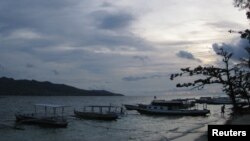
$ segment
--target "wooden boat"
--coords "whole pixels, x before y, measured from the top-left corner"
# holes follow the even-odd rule
[[[83,111],[75,110],[74,111],[75,116],[79,118],[87,119],[100,120],[114,120],[118,119],[119,115],[123,113],[123,109],[122,107],[112,106],[85,106],[83,109]],[[116,111],[119,109],[120,109],[120,111]]]
[[[200,109],[183,109],[177,108],[179,107],[174,104],[173,106],[169,105],[167,106],[151,105],[146,105],[140,104],[138,109],[137,110],[140,114],[155,115],[172,115],[189,116],[204,116],[210,113],[210,110],[206,109],[198,110]]]
[[[162,100],[154,99],[151,103],[151,105],[160,106],[169,106],[181,108],[189,108],[195,106],[195,99],[193,98],[189,99],[178,99],[166,100]],[[134,105],[124,104],[124,107],[128,110],[137,110],[139,107],[139,105],[137,104]]]
[[[183,109],[188,108],[195,106],[195,103],[192,99],[192,101],[189,99],[175,99],[171,100],[153,100],[151,103],[151,105],[159,106],[163,106],[174,107]]]
[[[63,116],[64,108],[68,106],[61,105],[43,104],[35,104],[35,111],[34,113],[24,114],[22,113],[21,115],[20,113],[16,114],[15,115],[16,119],[16,123],[31,124],[40,125],[38,126],[55,127],[63,128],[67,127],[68,123],[66,119]],[[37,110],[38,107],[43,107],[45,111],[44,113],[38,113]],[[61,115],[57,115],[56,113],[56,109],[57,109],[60,108],[62,109]],[[51,114],[48,112],[49,108],[52,108],[53,110],[53,114]]]

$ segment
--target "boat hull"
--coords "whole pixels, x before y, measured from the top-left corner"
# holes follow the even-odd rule
[[[65,119],[52,117],[38,117],[31,114],[32,115],[19,114],[14,115],[16,116],[16,122],[19,123],[27,124],[31,124],[47,127],[64,128],[66,128],[68,124],[68,123]]]
[[[205,116],[209,113],[211,112],[208,110],[154,110],[139,108],[141,109],[136,110],[141,114],[152,115],[166,115],[164,116],[172,115],[187,116]]]
[[[88,119],[99,120],[114,120],[118,119],[118,115],[115,113],[105,113],[89,112],[84,112],[76,111],[75,109],[74,113],[76,117],[84,119]]]
[[[212,104],[216,105],[225,104],[232,104],[232,102],[230,101],[222,101],[208,100],[196,100],[196,103],[202,104],[206,103],[204,104]]]

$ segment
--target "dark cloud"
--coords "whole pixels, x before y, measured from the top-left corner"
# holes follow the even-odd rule
[[[219,50],[221,48],[230,53],[234,53],[233,54],[232,58],[237,60],[241,58],[248,58],[249,56],[249,55],[245,49],[247,46],[248,48],[250,44],[249,44],[248,40],[244,39],[241,39],[234,41],[231,43],[220,43],[222,44],[215,43],[211,46],[216,54]]]
[[[59,75],[59,72],[56,70],[52,70],[52,71],[54,74],[55,75]]]
[[[27,63],[26,66],[26,68],[34,68],[35,66],[33,64]]]
[[[38,0],[34,1],[34,0],[11,1],[6,0],[1,0],[0,3],[1,7],[0,8],[0,23],[3,25],[1,29],[2,33],[4,31],[8,32],[14,29],[23,28],[42,28],[42,25],[44,25],[49,23],[54,25],[57,24],[56,19],[60,19],[56,16],[63,16],[65,17],[67,15],[63,15],[63,10],[65,7],[69,7],[73,5],[75,0],[71,1],[63,0],[52,0],[54,1]],[[44,26],[43,29],[45,29]]]
[[[112,7],[112,4],[108,2],[103,2],[101,6],[104,7]]]
[[[150,50],[152,49],[149,43],[143,39],[134,35],[130,34],[131,33],[125,34],[121,33],[120,35],[114,35],[107,33],[92,33],[85,39],[86,40],[81,42],[86,44],[83,45],[96,46],[105,46],[111,49],[122,47],[123,49],[127,49],[123,47],[126,46],[129,50],[131,46],[134,50]]]
[[[128,76],[129,77],[124,77],[123,80],[126,81],[135,81],[147,79],[149,78],[144,76],[140,77]]]
[[[230,29],[239,29],[244,28],[243,24],[242,26],[241,23],[234,22],[230,21],[219,21],[215,22],[210,22],[205,24],[213,28],[225,29],[227,31]]]
[[[4,66],[0,64],[0,70],[5,70]]]
[[[189,52],[181,50],[182,51],[180,51],[176,54],[178,57],[187,59],[194,60],[200,62],[201,62],[201,60],[196,58],[195,58],[193,54]]]
[[[104,8],[103,7],[99,8],[102,3],[96,3],[91,1],[77,0],[67,1],[69,0],[60,0],[46,1],[48,0],[41,1],[25,0],[18,2],[6,0],[2,0],[0,3],[0,36],[2,40],[0,43],[0,55],[12,52],[12,55],[16,56],[16,60],[25,60],[18,55],[25,53],[39,60],[46,61],[62,62],[62,60],[69,62],[74,62],[76,57],[74,56],[80,57],[84,55],[90,58],[95,58],[99,56],[92,56],[83,51],[79,52],[80,49],[87,48],[94,51],[100,48],[115,51],[119,54],[119,51],[143,51],[152,49],[151,44],[144,39],[132,33],[128,28],[136,17],[129,12],[122,8],[112,6],[108,3],[103,3],[103,5],[110,6],[108,10],[99,10]],[[11,62],[6,58],[2,58],[1,62]],[[39,65],[33,63],[34,67]],[[121,33],[122,29],[127,29],[122,32]],[[26,63],[22,65],[27,67]],[[103,29],[110,29],[108,30],[101,30]],[[80,6],[86,6],[84,8]],[[67,50],[68,47],[71,48]]]
[[[133,56],[133,58],[139,60],[143,63],[146,63],[149,59],[149,57],[147,56]]]
[[[160,74],[152,74],[154,75],[144,76],[131,76],[125,77],[121,80],[128,81],[138,81],[148,79],[160,78],[165,77],[170,77],[168,75]]]
[[[127,28],[135,18],[133,15],[127,12],[123,11],[111,12],[113,13],[103,10],[99,10],[101,11],[96,11],[90,14],[90,15],[94,17],[95,21],[97,24],[98,28],[103,29],[111,30]]]
[[[64,45],[80,48],[88,48],[95,49],[96,46],[110,49],[112,50],[122,48],[125,50],[147,50],[152,48],[149,42],[132,33],[128,28],[136,18],[136,17],[124,9],[120,9],[112,6],[109,10],[100,10],[100,6],[93,7],[93,5],[100,5],[88,1],[74,0],[70,1],[64,0],[56,0],[52,2],[48,1],[39,1],[25,0],[21,2],[7,1],[0,1],[0,36],[6,41],[0,43],[1,47],[6,47],[7,50],[19,50],[34,53],[33,51],[42,48],[53,48]],[[79,7],[79,4],[89,6],[93,8],[85,8]],[[107,6],[110,3],[102,3]]]

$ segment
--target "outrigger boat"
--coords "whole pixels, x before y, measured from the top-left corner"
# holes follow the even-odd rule
[[[195,99],[193,98],[188,99],[188,98],[186,99],[176,99],[168,100],[154,99],[151,103],[151,105],[158,106],[167,106],[171,105],[173,107],[175,106],[179,108],[184,109],[190,108],[195,106]],[[124,104],[124,107],[128,110],[136,110],[140,108],[139,104],[132,105],[128,104]]]
[[[123,114],[123,112],[124,112],[122,107],[114,106],[84,106],[83,111],[75,110],[74,111],[75,116],[79,118],[87,119],[102,120],[114,120],[118,119],[119,115],[119,114]],[[120,111],[117,110],[120,109]]]
[[[34,113],[24,114],[19,114],[21,113],[15,114],[16,118],[16,122],[18,123],[31,124],[39,125],[40,126],[65,128],[68,124],[67,120],[63,117],[64,109],[65,107],[69,107],[67,106],[61,105],[43,104],[35,104],[35,111]],[[38,107],[43,107],[45,112],[43,113],[38,113]],[[61,108],[61,115],[57,115],[56,110],[59,108]],[[53,109],[53,113],[52,114],[48,112],[49,109]]]
[[[207,109],[206,105],[203,105],[203,109],[191,109],[190,107],[194,106],[192,104],[192,106],[188,104],[189,105],[184,104],[182,101],[174,100],[169,101],[161,100],[153,100],[150,105],[143,104],[139,104],[139,106],[137,110],[140,114],[157,115],[173,115],[190,116],[204,116],[211,112]]]
[[[175,107],[179,108],[184,109],[190,108],[195,106],[195,101],[192,99],[173,99],[171,100],[153,100],[151,103],[151,105],[160,106],[168,106]]]
[[[210,110],[206,109],[201,110],[195,109],[169,109],[168,107],[164,106],[145,105],[141,105],[139,106],[140,108],[136,110],[141,114],[154,115],[172,115],[189,116],[204,116],[210,113]]]

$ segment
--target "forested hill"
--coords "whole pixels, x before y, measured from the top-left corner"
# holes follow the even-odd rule
[[[63,84],[54,84],[50,82],[46,81],[47,82],[41,82],[34,80],[15,80],[11,78],[2,77],[1,79],[0,77],[0,95],[27,96],[123,96],[122,94],[118,94],[103,90],[86,90],[80,89],[70,86]]]

